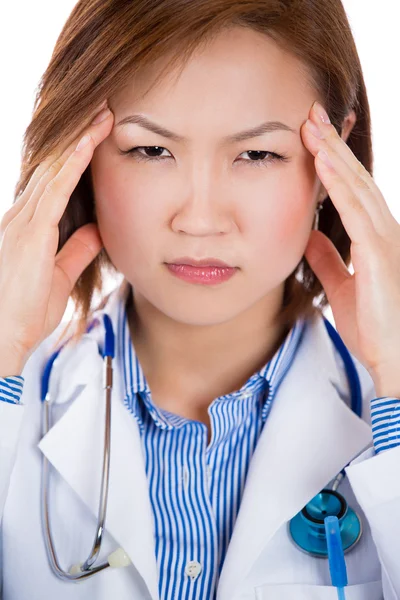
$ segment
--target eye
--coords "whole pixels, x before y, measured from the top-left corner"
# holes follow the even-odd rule
[[[270,163],[278,161],[285,162],[289,161],[287,155],[274,153],[275,152],[265,151],[252,150],[241,153],[246,154],[253,156],[252,160],[245,160],[243,162],[252,163],[252,166],[261,167],[266,166]]]
[[[166,159],[171,158],[171,156],[161,156],[156,154],[165,151],[170,152],[163,147],[155,146],[138,146],[126,151],[119,150],[121,155],[127,155],[134,156],[136,161],[144,161],[148,162],[163,161]],[[289,159],[287,155],[274,153],[269,151],[261,151],[252,150],[241,153],[243,154],[247,154],[252,157],[250,160],[240,159],[241,162],[245,162],[257,167],[267,166],[268,164],[276,161],[287,162]],[[140,151],[142,150],[152,156],[148,156]]]
[[[154,154],[167,149],[157,146],[141,146],[135,147],[127,151],[119,151],[123,155],[128,155],[135,156],[135,160],[139,161],[158,161],[163,160],[171,157],[163,157],[155,155]],[[143,149],[146,152],[150,153],[151,156],[147,156],[138,151]]]

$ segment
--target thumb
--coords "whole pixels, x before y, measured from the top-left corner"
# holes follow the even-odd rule
[[[333,243],[328,237],[318,230],[312,230],[309,241],[304,254],[311,268],[319,280],[327,295],[328,301],[332,299],[334,294],[345,281],[352,277],[347,267]]]
[[[73,233],[56,256],[56,263],[54,277],[60,280],[55,284],[61,283],[61,286],[65,288],[65,282],[68,281],[69,289],[64,291],[65,295],[69,295],[81,274],[100,252],[103,247],[103,243],[96,223],[88,223]]]

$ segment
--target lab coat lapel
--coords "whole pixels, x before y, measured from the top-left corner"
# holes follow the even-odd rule
[[[39,443],[39,447],[59,473],[76,492],[97,519],[103,457],[105,410],[105,395],[103,387],[103,360],[99,353],[96,340],[103,340],[104,327],[96,328],[86,335],[66,361],[67,347],[65,349],[64,368],[60,353],[62,378],[58,391],[57,401],[61,404],[73,396],[73,401],[61,417]],[[140,434],[136,420],[129,413],[123,403],[124,391],[116,356],[114,360],[111,424],[110,478],[108,504],[105,528],[129,556],[135,568],[141,575],[153,599],[158,599],[158,578],[155,551],[153,519],[142,452]],[[116,290],[103,310],[110,316],[115,334],[117,331],[117,310],[121,292]]]
[[[344,466],[370,444],[372,439],[369,425],[355,415],[339,395],[340,387],[338,369],[333,350],[333,344],[328,335],[322,317],[317,317],[307,330],[293,362],[278,391],[258,442],[250,464],[240,508],[220,576],[217,600],[231,600],[240,589],[247,574],[263,549],[281,526],[299,512],[308,501],[329,483]]]

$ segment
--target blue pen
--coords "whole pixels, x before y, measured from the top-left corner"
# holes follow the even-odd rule
[[[345,594],[344,587],[348,585],[347,573],[342,543],[338,518],[335,516],[329,516],[324,519],[330,572],[332,584],[337,587],[338,599],[341,600],[345,600]]]

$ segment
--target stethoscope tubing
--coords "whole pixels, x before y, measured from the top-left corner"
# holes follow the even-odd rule
[[[354,413],[361,418],[362,414],[362,397],[360,381],[358,375],[354,362],[348,350],[337,331],[329,321],[324,317],[325,326],[332,341],[339,352],[344,363],[349,383],[351,399],[351,408]]]
[[[98,557],[100,552],[106,517],[108,497],[110,464],[111,428],[111,403],[113,379],[113,362],[115,347],[115,340],[110,318],[104,313],[103,318],[105,329],[105,347],[103,356],[104,366],[104,384],[106,403],[105,409],[106,413],[104,435],[104,444],[102,474],[96,532],[92,548],[87,559],[80,565],[75,565],[68,573],[60,565],[55,548],[51,528],[49,514],[49,463],[44,453],[42,459],[42,477],[41,490],[42,522],[49,561],[54,573],[61,579],[71,581],[77,581],[85,579],[109,567],[109,562],[104,562],[98,566],[93,566]],[[50,358],[43,372],[41,390],[41,398],[43,405],[42,436],[47,434],[51,426],[50,420],[51,399],[49,391],[50,372],[59,354],[64,346],[66,341]],[[99,322],[95,320],[88,326],[87,333]]]

